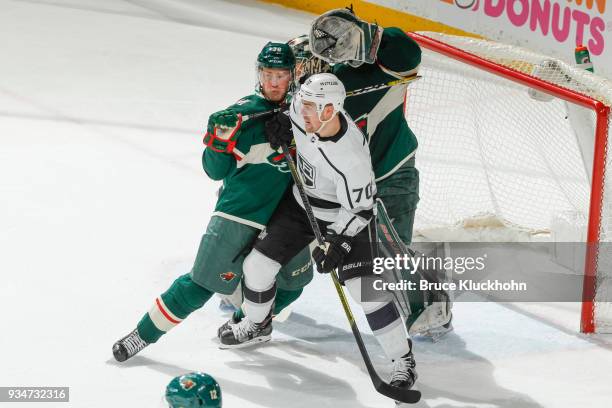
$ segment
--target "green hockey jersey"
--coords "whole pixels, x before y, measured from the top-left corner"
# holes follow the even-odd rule
[[[413,156],[417,148],[417,139],[405,120],[404,105],[407,85],[399,85],[393,87],[347,98],[343,106],[356,123],[368,136],[371,155],[377,181],[386,178]],[[333,72],[344,84],[347,92],[354,90],[395,80],[416,73],[421,60],[421,50],[417,43],[409,37],[399,28],[392,27],[384,29],[375,64],[364,64],[357,68],[344,64],[336,64],[333,68]]]
[[[281,153],[271,148],[264,135],[264,124],[268,117],[244,121],[238,133],[234,154],[218,152],[208,148],[204,150],[202,161],[203,167],[208,176],[215,180],[224,180],[213,214],[260,229],[264,228],[291,181],[291,177],[288,165]],[[228,108],[243,115],[270,110],[279,106],[256,94],[243,98]]]

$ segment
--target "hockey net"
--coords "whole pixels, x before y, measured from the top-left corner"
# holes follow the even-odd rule
[[[417,163],[421,176],[419,205],[415,222],[415,233],[432,240],[527,241],[541,239],[588,242],[586,254],[581,326],[583,332],[612,332],[612,305],[599,299],[608,299],[612,289],[611,265],[612,251],[602,243],[612,243],[612,154],[608,154],[609,112],[612,101],[612,82],[558,60],[517,47],[484,40],[428,32],[410,34],[423,48],[423,58],[419,74],[424,77],[409,87],[406,106],[407,121],[419,139]]]

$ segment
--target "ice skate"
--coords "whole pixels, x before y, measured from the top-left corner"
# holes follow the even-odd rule
[[[416,367],[416,363],[412,351],[410,351],[403,356],[393,361],[394,365],[390,380],[390,385],[396,387],[406,389],[411,389],[414,385],[418,377],[415,367]]]
[[[136,328],[131,333],[116,342],[113,346],[113,354],[115,359],[119,362],[123,362],[135,355],[147,346],[149,344],[141,338]]]
[[[248,347],[252,345],[269,341],[271,338],[272,327],[271,316],[269,316],[261,323],[256,323],[251,321],[248,317],[244,317],[241,321],[235,324],[231,324],[229,329],[220,334],[220,348],[223,349]]]
[[[228,331],[226,330],[231,330],[231,326],[236,324],[240,322],[243,318],[239,317],[239,312],[235,311],[228,320],[224,323],[218,328],[217,335],[219,339],[220,340],[224,332]]]
[[[429,340],[434,343],[438,342],[442,338],[454,330],[451,320],[448,323],[426,331],[420,334],[423,338]]]

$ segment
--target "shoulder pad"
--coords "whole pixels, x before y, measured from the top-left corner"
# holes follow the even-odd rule
[[[246,96],[240,99],[234,104],[228,108],[240,114],[246,115],[269,110],[277,107],[266,100],[266,99],[254,94]]]

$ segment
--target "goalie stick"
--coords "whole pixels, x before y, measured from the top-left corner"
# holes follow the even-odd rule
[[[421,397],[421,392],[417,390],[405,390],[392,386],[381,379],[374,368],[358,328],[347,299],[341,286],[334,270],[330,274],[348,320],[353,334],[367,369],[369,375],[377,392],[395,400],[400,402],[413,404],[418,402]],[[304,186],[299,175],[294,161],[286,144],[281,145],[284,156],[288,163],[291,174],[300,194],[310,224],[319,246],[324,248],[324,240],[305,191]]]
[[[447,291],[441,290],[414,291],[396,290],[390,291],[405,320],[410,335],[419,334],[435,342],[450,331],[449,326],[452,316],[451,308],[452,302],[451,295]],[[377,197],[377,230],[379,238],[379,248],[385,257],[394,258],[398,255],[406,254],[413,258],[428,257],[425,254],[412,249],[402,241],[393,225],[382,200]],[[409,274],[416,279],[441,284],[440,270],[417,267]],[[399,282],[405,279],[412,279],[403,276],[401,270],[392,267],[391,276],[394,282]],[[418,305],[421,301],[424,308],[419,311]],[[418,308],[413,311],[413,301]]]

